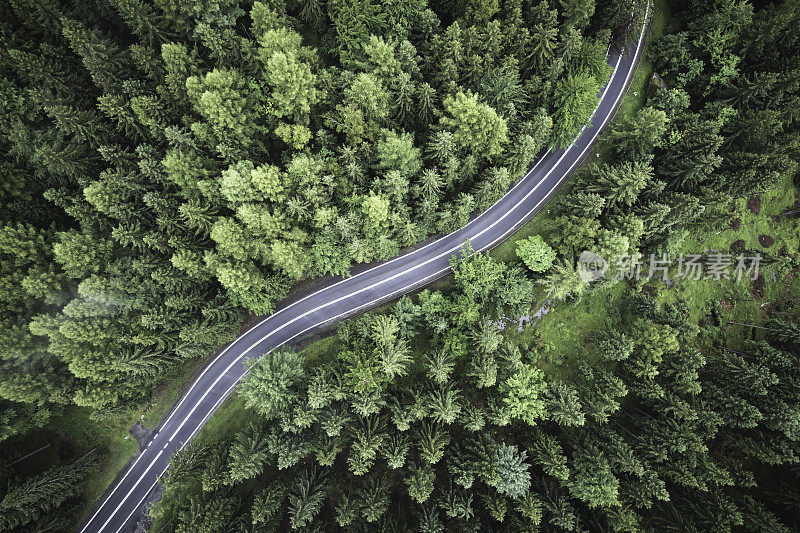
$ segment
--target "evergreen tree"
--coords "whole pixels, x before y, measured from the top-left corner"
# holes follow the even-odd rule
[[[269,419],[278,416],[289,406],[299,399],[300,395],[298,388],[305,378],[302,359],[292,351],[287,349],[281,349],[272,351],[256,359],[251,359],[249,373],[242,382],[239,393],[246,399],[246,405],[253,408],[263,416]]]
[[[0,516],[0,529],[11,531],[29,527],[35,528],[40,520],[45,524],[52,519],[50,515],[57,511],[64,514],[65,510],[59,510],[64,503],[77,492],[81,481],[97,467],[97,461],[93,456],[88,455],[66,466],[56,466],[37,476],[11,485],[0,502],[0,508],[3,512]],[[55,520],[51,527],[64,527],[63,516],[61,520]]]

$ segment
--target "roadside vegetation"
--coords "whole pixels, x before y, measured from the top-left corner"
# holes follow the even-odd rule
[[[645,55],[610,130],[564,190],[536,217],[491,253],[454,256],[455,274],[427,289],[342,324],[324,339],[267,354],[187,449],[176,457],[146,523],[154,531],[386,530],[451,531],[617,530],[790,531],[800,524],[797,461],[800,456],[800,326],[800,195],[798,191],[800,8],[790,0],[765,4],[657,0]],[[498,198],[542,147],[563,145],[583,126],[609,73],[603,58],[607,45],[635,38],[646,2],[585,1],[415,2],[215,2],[143,3],[115,0],[95,10],[64,1],[2,6],[0,81],[5,117],[0,126],[6,176],[0,191],[0,317],[5,325],[0,360],[0,456],[5,467],[0,475],[0,531],[67,530],[81,519],[138,447],[129,427],[157,425],[203,362],[255,314],[268,313],[293,286],[316,275],[346,273],[354,263],[383,259],[436,233],[451,231]],[[676,258],[692,254],[708,264],[721,254],[731,254],[731,275],[722,279],[680,279]],[[593,281],[575,262],[585,249],[601,255],[609,265],[604,277]],[[670,257],[669,280],[646,277],[649,255]],[[735,258],[761,257],[758,274],[735,280]],[[640,253],[645,267],[638,280],[624,269]]]
[[[674,21],[649,50],[653,71],[662,73],[667,86],[639,98],[617,120],[601,145],[602,151],[542,213],[491,254],[454,257],[455,275],[431,289],[340,325],[335,336],[309,344],[297,353],[283,349],[261,358],[233,401],[215,417],[240,420],[248,412],[247,426],[226,438],[205,429],[198,443],[176,459],[164,498],[151,512],[155,532],[220,518],[192,513],[198,502],[229,501],[224,520],[271,529],[466,531],[609,530],[792,531],[800,521],[797,469],[799,404],[800,304],[800,193],[798,189],[793,94],[770,89],[768,101],[755,102],[737,89],[747,79],[781,76],[797,57],[747,55],[767,35],[788,40],[787,33],[765,28],[799,12],[789,3],[759,11],[683,4]],[[652,254],[673,258],[665,277],[643,275],[617,280],[619,257]],[[707,268],[720,253],[732,257],[728,276],[689,279],[678,271],[677,257],[698,254]],[[582,250],[595,250],[610,261],[606,278],[589,280],[573,266]],[[745,128],[753,115],[784,117],[773,135],[753,137]],[[711,48],[699,33],[710,25],[722,29],[724,49]],[[725,53],[740,69],[722,81],[714,66]],[[738,258],[760,257],[759,269],[735,278]],[[519,319],[543,308],[549,312],[519,327]],[[258,451],[257,460],[245,460],[241,450]],[[689,74],[669,70],[694,64]]]
[[[32,527],[52,514],[66,523],[87,511],[63,512],[77,499],[94,501],[137,448],[127,431],[136,421],[155,426],[205,359],[236,334],[249,316],[269,313],[294,285],[316,275],[347,273],[353,264],[387,258],[431,235],[452,230],[499,197],[543,146],[564,144],[584,125],[610,72],[603,59],[612,34],[623,37],[641,14],[642,1],[623,11],[591,3],[483,2],[454,6],[445,2],[217,2],[13,1],[0,6],[0,69],[2,169],[0,217],[0,319],[3,325],[0,373],[0,449],[7,464],[35,450],[34,443],[47,442],[52,446],[2,474],[18,483],[50,466],[64,466],[89,451],[95,465],[74,488],[75,498],[56,514],[48,504],[15,527]]]

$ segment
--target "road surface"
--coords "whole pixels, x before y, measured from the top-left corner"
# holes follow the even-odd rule
[[[590,151],[600,132],[607,126],[624,94],[635,70],[643,45],[645,32],[643,28],[636,46],[626,54],[610,53],[609,62],[614,68],[611,79],[602,92],[599,104],[592,121],[566,150],[551,150],[544,154],[533,167],[503,198],[462,228],[423,247],[321,289],[267,317],[226,347],[202,372],[152,439],[83,526],[81,533],[115,533],[133,530],[144,502],[167,467],[171,455],[190,441],[244,376],[246,358],[259,356],[317,328],[388,301],[427,284],[450,271],[449,258],[469,240],[475,251],[487,250],[500,243],[538,212],[559,189],[587,156],[595,157]]]

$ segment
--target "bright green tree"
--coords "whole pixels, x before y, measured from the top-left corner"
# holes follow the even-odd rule
[[[552,265],[556,257],[556,252],[544,241],[540,235],[535,235],[517,242],[516,253],[519,258],[523,261],[528,268],[535,272],[543,272],[548,270]]]

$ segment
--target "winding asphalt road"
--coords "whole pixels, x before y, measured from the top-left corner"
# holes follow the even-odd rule
[[[602,92],[599,103],[591,122],[568,149],[546,152],[534,166],[503,198],[462,228],[423,247],[321,289],[267,317],[226,347],[202,372],[146,447],[81,529],[81,533],[115,533],[133,530],[145,500],[167,468],[170,456],[189,442],[228,396],[245,373],[245,359],[264,354],[308,332],[407,293],[445,275],[450,271],[449,258],[469,239],[475,251],[487,250],[500,243],[538,212],[559,189],[587,156],[595,140],[611,119],[629,84],[641,53],[645,32],[644,27],[635,48],[622,55],[615,53],[609,54],[609,62],[614,68],[612,77]]]

